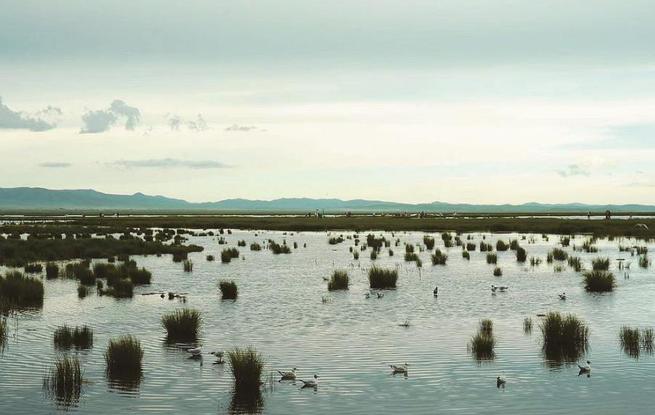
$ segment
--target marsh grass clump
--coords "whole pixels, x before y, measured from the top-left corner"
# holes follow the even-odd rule
[[[246,245],[246,241],[244,240],[240,240],[237,242],[237,246],[241,247],[245,247]]]
[[[372,251],[371,249],[370,258],[372,260],[376,260],[377,258],[377,252],[374,248]]]
[[[466,244],[466,251],[475,251],[476,249],[476,244],[474,243],[469,243],[471,242],[467,243]]]
[[[130,335],[126,335],[118,338],[110,340],[104,355],[106,366],[106,374],[109,379],[123,383],[131,384],[140,381],[142,374],[142,361],[144,352],[138,339]]]
[[[574,272],[581,272],[584,268],[581,259],[578,257],[569,256],[568,261],[568,265],[576,271]]]
[[[29,263],[24,265],[24,272],[29,273],[39,273],[43,271],[43,265],[39,263]]]
[[[81,284],[77,287],[78,298],[82,299],[88,296],[90,292],[90,291],[89,287]]]
[[[609,258],[595,258],[592,262],[592,269],[595,271],[607,271],[609,268],[610,262]]]
[[[489,335],[491,335],[493,331],[493,324],[492,320],[488,319],[484,319],[480,321],[480,325],[479,330],[482,333]]]
[[[8,334],[7,320],[3,317],[0,314],[0,352],[2,352],[3,351],[7,340]]]
[[[59,275],[59,265],[53,262],[47,262],[45,266],[46,274],[46,278],[49,279],[54,279],[58,277]]]
[[[493,334],[489,333],[489,334],[480,331],[471,339],[470,346],[471,351],[477,360],[492,360],[495,356],[494,350],[496,342]]]
[[[580,356],[587,351],[588,345],[589,330],[585,323],[572,314],[564,316],[557,312],[550,312],[546,316],[540,326],[541,331],[543,338],[543,351],[546,357],[557,362],[564,361],[577,361]]]
[[[515,239],[514,240],[510,240],[510,242],[509,246],[510,250],[516,251],[519,247],[519,241]]]
[[[446,265],[446,264],[448,257],[447,255],[441,252],[441,250],[437,249],[436,249],[434,254],[431,257],[433,266],[434,265]]]
[[[222,294],[222,299],[226,300],[230,299],[232,300],[236,300],[238,293],[238,289],[236,283],[233,281],[219,281],[219,288]]]
[[[480,250],[480,252],[486,252],[493,251],[493,247],[490,243],[486,243],[483,241],[481,241],[479,246]]]
[[[347,271],[343,270],[335,270],[332,275],[328,283],[328,291],[341,290],[349,290],[349,277]]]
[[[498,240],[496,243],[496,251],[506,251],[509,249],[509,245],[505,242],[502,240]]]
[[[538,257],[531,257],[530,260],[530,265],[533,267],[539,266],[542,263],[542,259]]]
[[[252,347],[243,349],[237,348],[227,352],[227,358],[234,381],[234,388],[236,393],[251,393],[256,394],[260,392],[261,378],[264,365],[262,356]]]
[[[525,249],[519,246],[516,249],[516,256],[517,262],[522,263],[526,262],[527,258],[527,253]]]
[[[192,342],[197,340],[200,327],[202,321],[200,312],[194,309],[184,308],[186,309],[179,309],[169,314],[162,316],[161,322],[167,333],[166,341],[170,342]]]
[[[423,238],[424,245],[426,246],[426,249],[431,250],[434,248],[435,244],[435,240],[433,237],[426,235]]]
[[[591,292],[609,292],[613,290],[616,284],[614,275],[610,272],[606,271],[599,271],[595,270],[584,273],[583,277],[586,291]]]
[[[359,251],[354,251],[353,254],[353,259],[355,260],[359,260]]]
[[[271,251],[276,255],[281,254],[289,254],[291,253],[291,249],[285,244],[279,244],[274,241],[270,240],[268,246]]]
[[[493,275],[497,277],[502,276],[502,269],[499,267],[495,267],[493,273]]]
[[[654,336],[654,332],[652,328],[648,328],[642,330],[640,338],[641,338],[641,343],[642,349],[646,351],[647,353],[652,354],[653,352]]]
[[[645,254],[639,257],[638,263],[640,267],[646,269],[650,267],[650,261],[647,255]]]
[[[550,254],[554,260],[560,261],[564,261],[568,259],[568,253],[562,249],[559,248],[555,248],[551,250]]]
[[[330,237],[328,241],[329,244],[331,245],[335,245],[343,242],[344,240],[345,239],[341,236],[337,236],[339,237]]]
[[[65,325],[57,328],[54,333],[53,338],[54,344],[57,349],[62,349],[66,350],[74,347],[77,349],[90,349],[93,345],[93,333],[92,329],[85,325],[81,327],[75,327],[74,329]]]
[[[190,260],[187,260],[183,261],[183,268],[184,272],[192,272],[193,268],[193,262]]]
[[[215,259],[214,255],[208,255],[207,254],[206,259],[208,262],[213,262]]]
[[[58,404],[67,407],[76,404],[79,400],[81,394],[83,379],[79,358],[71,356],[72,357],[61,357],[56,359],[54,366],[46,375],[43,380],[43,388],[48,396],[56,400]]]
[[[467,251],[462,251],[462,257],[467,260],[470,260],[470,253]]]
[[[133,294],[134,284],[130,280],[124,279],[119,279],[114,281],[110,288],[102,292],[106,294],[117,298],[132,298]]]
[[[38,307],[43,305],[44,290],[43,283],[38,279],[27,277],[17,271],[6,273],[4,278],[0,276],[0,302],[4,302],[12,307]]]
[[[408,262],[417,262],[419,261],[419,257],[418,254],[417,254],[412,251],[413,252],[406,252],[404,258],[405,261]]]
[[[221,251],[221,262],[224,263],[228,263],[233,259],[238,258],[240,254],[238,249],[236,248],[228,248]]]
[[[525,317],[523,321],[523,330],[525,334],[529,334],[532,333],[533,323],[531,318],[529,317]]]
[[[251,243],[250,246],[250,250],[253,251],[261,251],[262,248],[260,244],[258,243]]]
[[[641,344],[640,337],[640,330],[637,328],[633,328],[626,326],[622,326],[619,332],[619,338],[620,344],[622,348],[625,353],[632,357],[639,357],[640,353],[640,348]]]
[[[493,253],[488,253],[486,256],[486,260],[487,264],[497,264],[497,254]]]
[[[368,276],[370,288],[375,289],[383,289],[396,288],[397,281],[398,277],[398,271],[395,269],[384,269],[374,266],[369,270]]]

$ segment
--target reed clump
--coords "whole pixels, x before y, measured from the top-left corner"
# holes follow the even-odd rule
[[[482,319],[480,323],[478,332],[473,337],[469,345],[471,351],[477,360],[490,360],[494,358],[495,354],[494,350],[496,342],[493,332],[493,322],[488,319]]]
[[[236,393],[251,393],[256,394],[260,391],[261,377],[263,371],[264,365],[263,357],[252,347],[246,348],[237,348],[227,352],[227,358],[234,381],[234,388]]]
[[[570,256],[568,259],[568,265],[572,268],[573,268],[575,272],[581,272],[584,268],[582,261],[579,257]]]
[[[222,295],[222,299],[226,300],[228,299],[235,300],[238,295],[238,289],[236,283],[233,281],[219,281],[219,288]]]
[[[0,277],[0,302],[4,302],[12,307],[39,307],[43,305],[44,290],[43,283],[39,280],[28,277],[17,271],[6,272],[4,277]]]
[[[250,246],[250,250],[253,251],[261,251],[262,248],[260,244],[258,243],[251,243]]]
[[[565,316],[557,312],[550,312],[546,316],[540,326],[541,331],[543,338],[543,345],[542,350],[547,358],[556,361],[577,361],[580,356],[585,353],[588,347],[589,330],[586,324],[582,320],[571,314]]]
[[[186,309],[179,309],[169,314],[162,316],[161,322],[167,333],[167,341],[172,342],[191,342],[197,340],[202,320],[200,312],[194,309],[184,308]]]
[[[43,265],[39,263],[29,263],[24,265],[24,272],[29,273],[39,273],[43,271]]]
[[[193,262],[190,260],[187,260],[183,261],[183,268],[184,272],[188,272],[186,273],[192,272],[193,268]]]
[[[525,317],[523,321],[523,329],[525,334],[528,334],[532,333],[533,323],[531,318],[529,317]]]
[[[67,407],[75,404],[79,401],[82,389],[83,379],[80,363],[78,358],[74,356],[57,358],[54,365],[45,376],[43,380],[43,388],[50,397],[56,400],[58,404]]]
[[[45,267],[46,273],[46,278],[49,279],[54,279],[58,277],[59,275],[59,268],[58,264],[52,262],[48,262]]]
[[[238,258],[240,254],[238,249],[236,248],[228,248],[221,251],[221,262],[224,263],[228,263],[233,259]]]
[[[633,328],[626,326],[622,326],[619,332],[619,338],[620,344],[622,348],[625,353],[632,357],[639,357],[641,349],[641,336],[639,328]]]
[[[396,288],[397,281],[398,277],[398,271],[395,269],[385,269],[374,266],[369,271],[368,275],[370,288],[375,289],[383,289]]]
[[[493,253],[488,253],[486,256],[486,260],[487,264],[497,264],[497,254]]]
[[[505,251],[509,250],[509,246],[507,243],[502,240],[498,240],[496,243],[496,251]]]
[[[470,260],[470,253],[467,251],[462,251],[462,257],[467,260]]]
[[[349,290],[349,277],[347,271],[343,270],[335,270],[332,275],[328,283],[328,291],[341,290]]]
[[[426,235],[423,237],[423,241],[426,247],[426,249],[431,250],[434,248],[435,244],[435,240],[433,237]]]
[[[610,262],[609,258],[595,258],[592,262],[592,269],[595,271],[607,271],[609,268]]]
[[[93,331],[90,327],[86,326],[71,328],[64,324],[56,329],[53,336],[53,341],[56,348],[65,350],[73,348],[80,349],[89,349],[93,347]]]
[[[608,292],[612,291],[616,285],[615,278],[611,272],[594,270],[584,273],[583,277],[586,291],[591,292]]]
[[[493,275],[497,277],[502,276],[502,269],[499,267],[495,267],[493,273]]]
[[[449,256],[445,254],[440,251],[442,250],[436,249],[434,254],[431,257],[433,266],[434,265],[446,265],[446,264],[448,257]]]
[[[122,383],[125,382],[130,384],[139,380],[142,375],[142,361],[144,353],[140,341],[135,337],[130,335],[126,335],[115,339],[110,340],[104,355],[106,366],[106,373],[108,378]]]
[[[269,245],[268,246],[271,251],[276,255],[281,254],[289,254],[291,253],[291,249],[285,244],[279,244],[274,241],[269,241]]]
[[[551,250],[550,254],[551,254],[553,259],[559,261],[566,261],[568,258],[568,253],[562,249],[558,248],[555,248]]]

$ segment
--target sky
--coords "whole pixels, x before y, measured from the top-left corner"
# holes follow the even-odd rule
[[[158,194],[195,201],[213,201],[230,198],[271,199],[282,197],[357,198],[404,202],[531,203],[655,203],[655,8],[652,1],[628,0],[563,1],[487,0],[210,1],[136,0],[0,0],[0,187],[30,186],[57,189],[90,188],[105,192]]]

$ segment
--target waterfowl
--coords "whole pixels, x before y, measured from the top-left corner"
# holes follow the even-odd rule
[[[190,354],[191,354],[190,358],[193,359],[201,359],[202,357],[202,349],[199,347],[195,348],[190,348],[185,351]]]
[[[295,380],[296,378],[296,370],[298,370],[294,367],[291,371],[285,372],[279,371],[278,369],[278,373],[281,375],[281,379],[279,380]]]
[[[368,292],[364,294],[365,298],[368,299],[370,298],[370,292]]]
[[[410,327],[410,324],[409,319],[406,319],[404,323],[399,324],[400,327],[404,327],[406,328]]]
[[[504,388],[506,383],[506,380],[502,379],[499,375],[497,378],[497,388]]]
[[[510,287],[506,286],[500,286],[496,287],[500,292],[505,292]]]
[[[300,379],[299,379],[302,383],[303,381],[303,386],[300,388],[317,388],[318,386],[318,380],[319,376],[315,374],[313,377],[314,379],[309,380],[307,381]]]
[[[214,351],[216,352],[211,352],[210,354],[215,356],[218,359],[213,363],[216,364],[223,364],[224,362],[223,358],[224,356],[224,351]]]
[[[408,372],[408,365],[409,364],[405,363],[402,365],[390,365],[393,374],[405,374],[405,376]]]
[[[436,298],[438,295],[438,286],[436,286],[433,291],[433,294]]]
[[[564,292],[560,293],[562,294],[558,294],[558,295],[561,301],[562,300],[566,300],[566,293]]]
[[[494,286],[496,285],[491,285],[491,289],[492,293],[495,293],[498,287]]]
[[[377,294],[377,298],[380,299],[384,297],[384,293],[380,293],[378,292]]]
[[[589,375],[591,371],[591,365],[590,367],[591,362],[590,361],[586,361],[586,365],[584,366],[580,366],[582,365],[578,364],[579,370],[579,376],[583,374],[587,374]]]

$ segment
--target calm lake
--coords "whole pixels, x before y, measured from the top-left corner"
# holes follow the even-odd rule
[[[265,356],[267,377],[260,412],[270,414],[431,414],[435,413],[586,414],[649,413],[655,403],[655,359],[646,352],[634,359],[622,352],[617,335],[623,324],[643,328],[655,326],[655,277],[650,269],[639,268],[637,257],[619,250],[619,245],[655,246],[629,239],[597,240],[598,253],[575,252],[589,270],[592,258],[609,257],[618,284],[613,293],[591,294],[584,291],[581,275],[562,262],[546,263],[547,252],[559,245],[560,236],[527,235],[520,242],[530,256],[544,259],[539,266],[517,263],[514,251],[498,252],[498,265],[504,271],[501,277],[492,276],[494,266],[486,263],[486,253],[475,250],[468,261],[461,256],[461,247],[444,248],[439,234],[433,234],[437,247],[448,254],[447,266],[432,265],[429,251],[418,252],[423,268],[403,260],[404,243],[423,245],[423,233],[379,233],[388,239],[401,241],[392,257],[384,247],[374,264],[399,269],[398,288],[367,299],[370,248],[355,261],[348,248],[354,246],[353,239],[329,246],[327,233],[237,232],[222,235],[229,244],[219,246],[216,236],[189,237],[188,243],[202,245],[205,252],[189,254],[194,270],[189,274],[168,255],[130,257],[153,273],[152,285],[136,287],[134,299],[120,300],[94,294],[78,300],[76,280],[44,280],[45,298],[43,309],[10,317],[7,343],[0,355],[0,414],[43,414],[65,411],[94,414],[149,413],[229,414],[232,397],[232,379],[227,365],[216,365],[208,352],[252,345]],[[62,325],[88,325],[94,329],[94,348],[78,353],[86,380],[79,403],[70,407],[58,406],[42,389],[43,378],[58,354],[53,345],[53,330]],[[550,311],[572,313],[589,323],[591,347],[581,361],[592,360],[592,376],[579,376],[575,363],[558,365],[543,359],[538,315]],[[144,347],[144,377],[138,388],[127,391],[109,384],[105,377],[104,352],[109,339],[127,333],[136,335]],[[165,345],[160,316],[182,306],[198,309],[203,315],[200,344],[207,356],[195,361],[181,348]],[[466,347],[483,317],[493,320],[496,340],[495,359],[478,363]],[[299,378],[321,377],[318,389],[300,389],[300,383],[269,381],[268,374],[297,367]],[[324,279],[336,269],[347,269],[351,283],[349,291],[328,293]],[[288,255],[276,255],[266,249],[255,253],[247,248],[253,241],[262,244],[269,239],[299,246]],[[217,284],[222,278],[236,281],[240,293],[236,301],[222,301]],[[239,248],[243,259],[221,264],[220,251],[244,239],[248,246]],[[522,239],[518,234],[475,234],[469,235],[478,245],[483,239],[495,246],[496,240]],[[156,292],[187,292],[187,303],[142,293]],[[409,363],[409,376],[392,375],[389,364]],[[531,334],[523,333],[523,319],[530,316],[535,324]],[[492,294],[490,284],[510,286],[507,292]],[[625,258],[631,269],[618,271],[618,258]],[[496,376],[506,378],[506,388],[496,388]],[[581,246],[587,237],[573,237],[571,245]],[[209,262],[204,258],[210,253],[220,260]],[[439,286],[439,297],[432,296],[435,285]],[[410,328],[398,326],[409,318]],[[560,292],[566,292],[567,300],[559,300]],[[563,249],[573,255],[572,246]],[[556,264],[564,268],[555,273]]]

